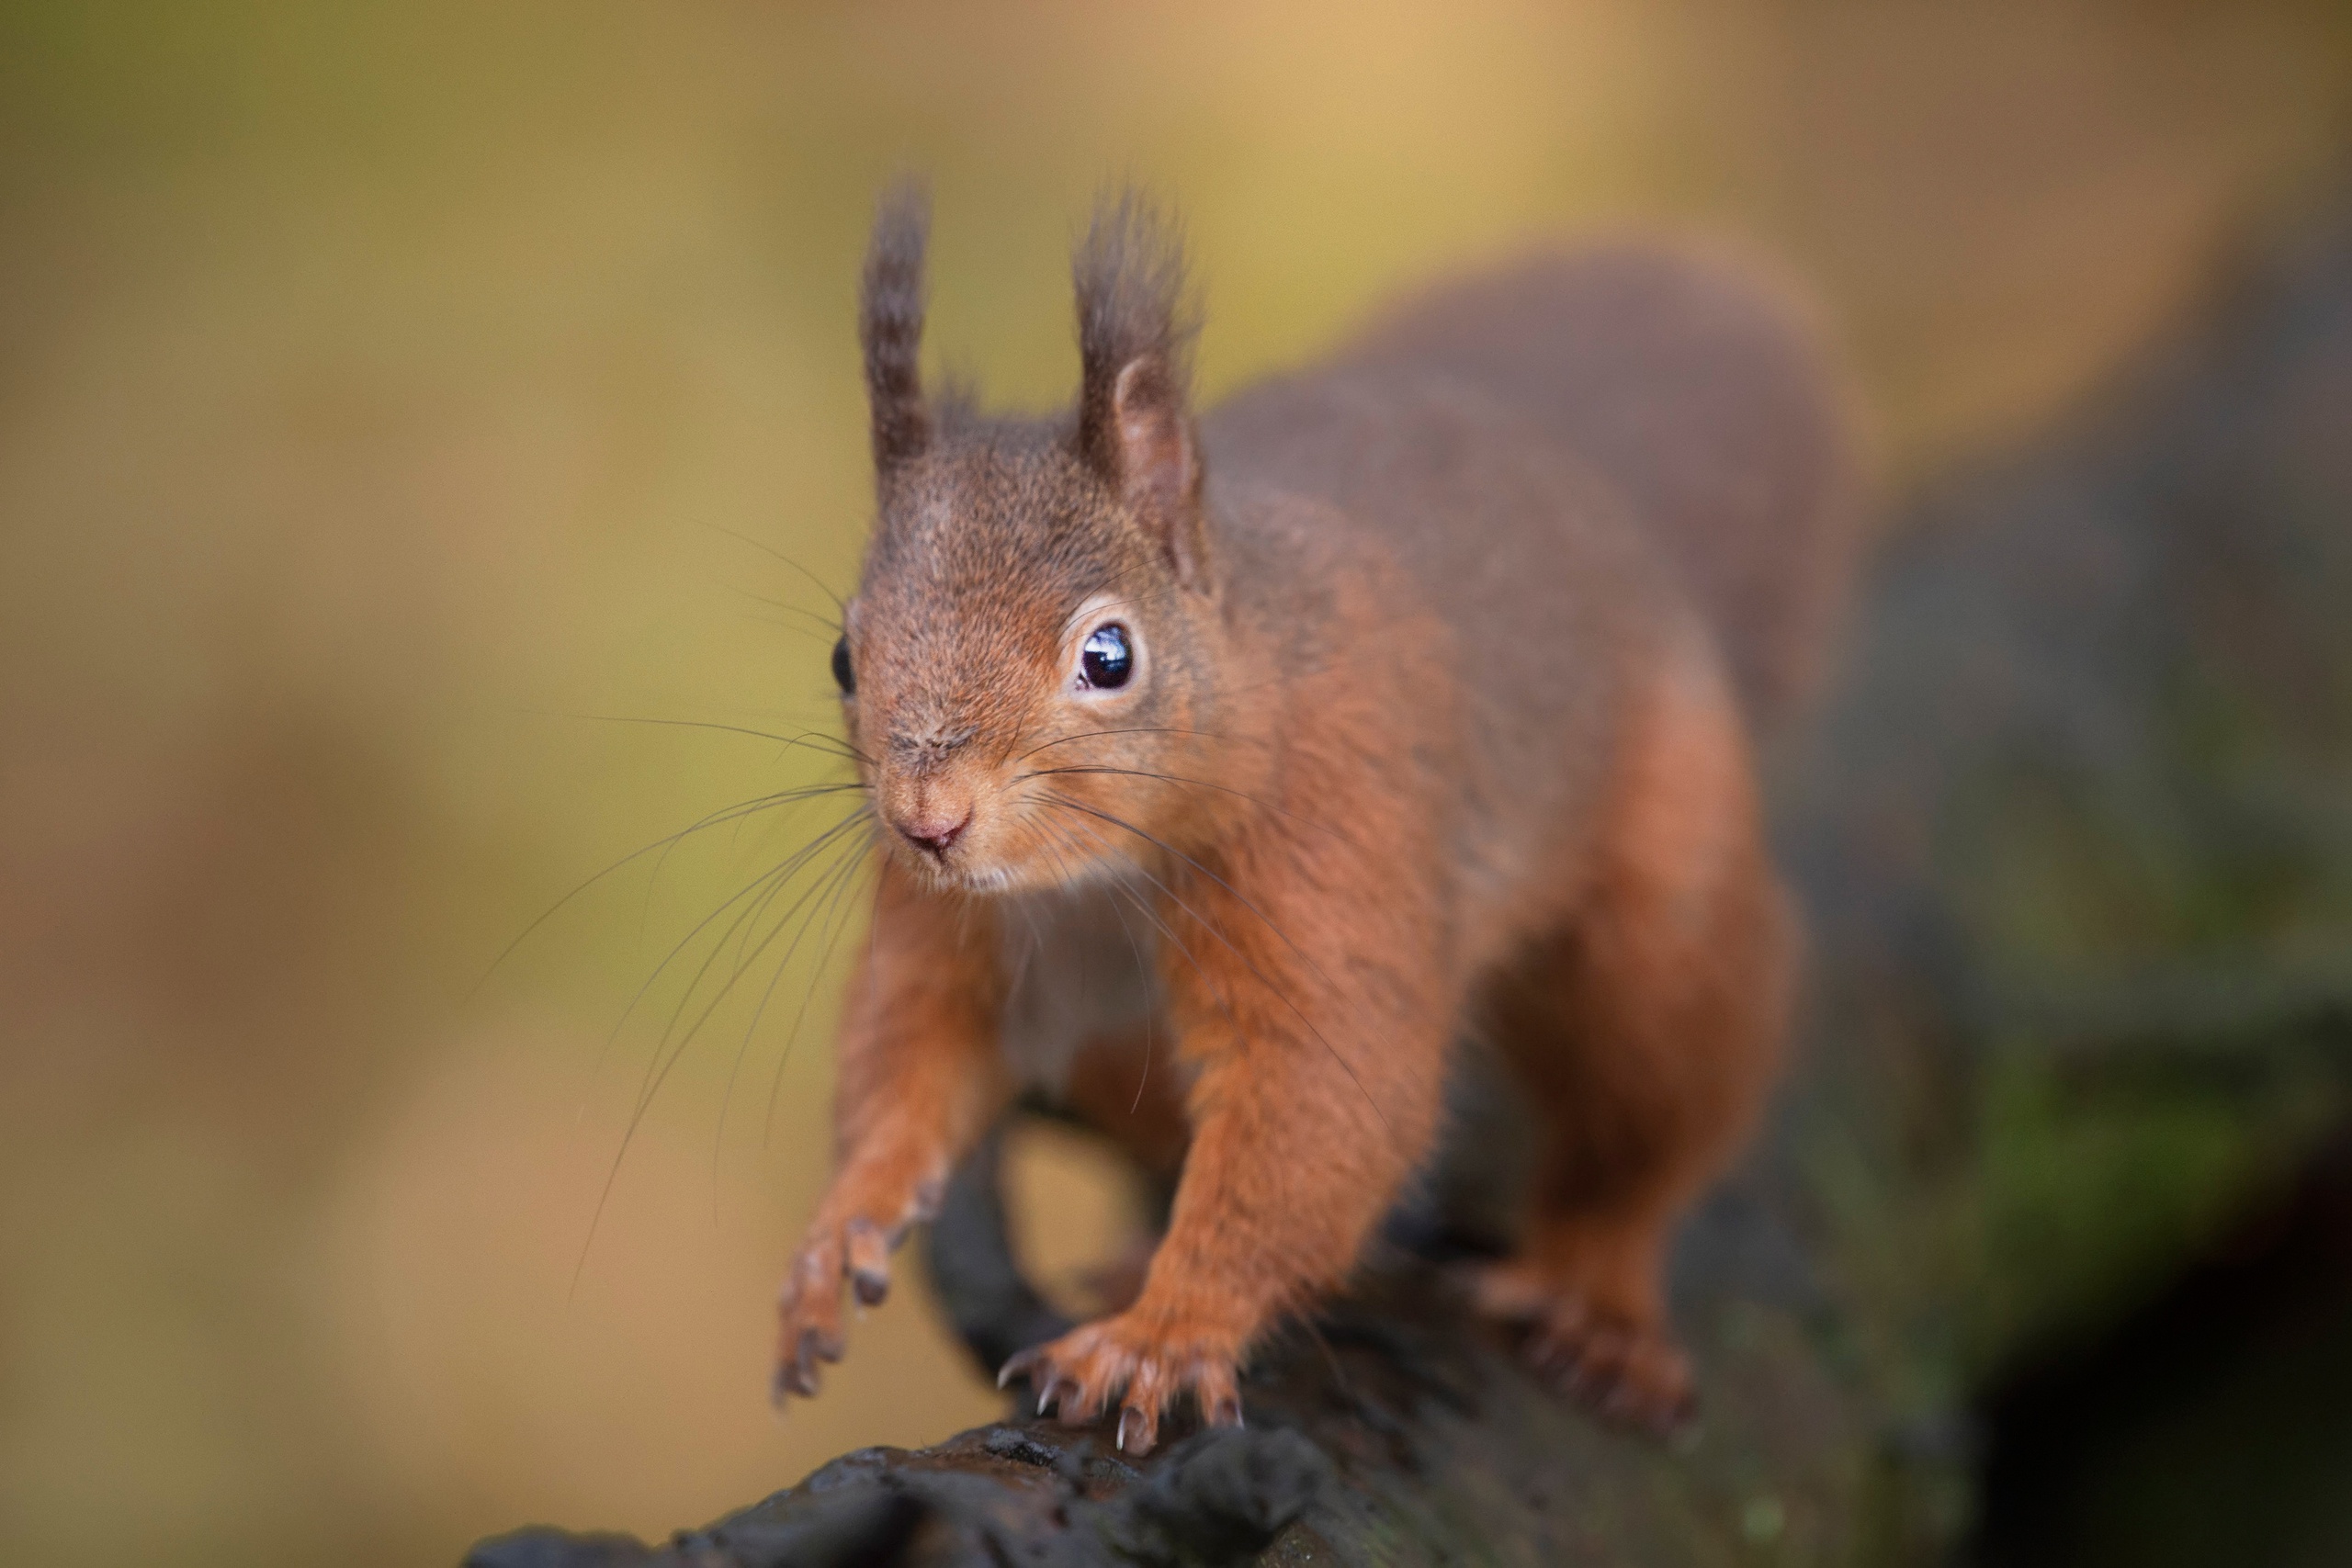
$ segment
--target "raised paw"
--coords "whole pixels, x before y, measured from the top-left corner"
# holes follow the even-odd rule
[[[1020,1352],[1006,1362],[999,1376],[1000,1388],[1018,1378],[1026,1379],[1036,1393],[1040,1415],[1054,1413],[1065,1426],[1091,1425],[1115,1399],[1121,1406],[1116,1436],[1118,1449],[1133,1457],[1148,1453],[1156,1443],[1168,1407],[1182,1393],[1191,1393],[1207,1426],[1242,1426],[1233,1352],[1142,1321],[1130,1312],[1080,1327],[1057,1340]]]
[[[838,1223],[820,1221],[812,1230],[788,1274],[779,1300],[779,1342],[772,1394],[779,1405],[789,1396],[814,1397],[821,1382],[818,1362],[839,1362],[846,1348],[842,1324],[842,1296],[845,1283],[863,1305],[877,1304],[887,1297],[889,1282],[889,1253],[905,1230],[904,1224],[888,1228],[864,1217]]]
[[[1668,1437],[1686,1426],[1697,1413],[1693,1382],[1688,1359],[1663,1324],[1630,1314],[1598,1308],[1581,1292],[1549,1281],[1522,1264],[1501,1264],[1478,1272],[1472,1280],[1474,1301],[1487,1315],[1525,1326],[1522,1355],[1540,1376],[1595,1414],[1617,1425]]]

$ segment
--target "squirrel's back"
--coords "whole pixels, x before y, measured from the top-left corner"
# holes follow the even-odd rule
[[[1431,288],[1388,311],[1324,369],[1267,392],[1279,400],[1340,392],[1356,399],[1450,387],[1485,395],[1521,434],[1607,482],[1712,628],[1751,717],[1769,727],[1815,679],[1858,545],[1857,447],[1843,377],[1809,314],[1753,268],[1691,246],[1633,239],[1532,259]]]

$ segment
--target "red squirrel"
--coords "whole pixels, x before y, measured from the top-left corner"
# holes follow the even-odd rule
[[[863,274],[861,332],[877,495],[873,537],[832,663],[858,774],[880,826],[873,923],[840,1022],[836,1169],[783,1292],[777,1395],[815,1393],[819,1362],[841,1357],[842,1292],[880,1300],[893,1247],[931,1211],[948,1172],[1027,1085],[1096,1081],[1110,1132],[1148,1090],[1181,1119],[1182,1172],[1168,1225],[1132,1304],[1005,1365],[1072,1424],[1118,1409],[1118,1446],[1144,1452],[1182,1397],[1212,1426],[1242,1421],[1237,1368],[1270,1325],[1337,1287],[1439,1134],[1451,1043],[1477,1033],[1501,1048],[1547,1132],[1520,1250],[1471,1277],[1472,1300],[1516,1325],[1532,1364],[1607,1417],[1665,1429],[1692,1408],[1691,1375],[1664,1313],[1662,1261],[1674,1223],[1739,1151],[1773,1082],[1792,990],[1792,924],[1761,832],[1751,738],[1804,688],[1852,557],[1855,483],[1844,399],[1808,321],[1739,266],[1645,241],[1538,259],[1422,294],[1318,367],[1241,391],[1196,422],[1188,400],[1195,318],[1174,225],[1144,196],[1106,197],[1074,254],[1080,378],[1074,408],[1045,419],[996,418],[921,384],[927,205],[907,186],[884,197]]]

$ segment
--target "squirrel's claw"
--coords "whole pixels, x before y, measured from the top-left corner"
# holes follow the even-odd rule
[[[1148,1453],[1156,1441],[1157,1425],[1156,1417],[1140,1405],[1127,1405],[1123,1409],[1118,1426],[1116,1443],[1120,1451],[1140,1456]]]
[[[1546,1382],[1609,1422],[1668,1437],[1686,1427],[1696,1413],[1690,1364],[1664,1325],[1641,1323],[1595,1310],[1582,1292],[1523,1260],[1485,1266],[1465,1277],[1475,1305],[1488,1317],[1525,1326],[1521,1353],[1532,1369]]]
[[[848,1284],[862,1305],[876,1305],[888,1295],[891,1234],[869,1220],[853,1219],[842,1224],[818,1225],[796,1259],[779,1300],[779,1341],[771,1397],[780,1405],[788,1396],[814,1397],[821,1382],[818,1362],[840,1362],[846,1351],[841,1302],[843,1284]]]
[[[863,1306],[878,1305],[887,1296],[890,1280],[888,1256],[893,1242],[881,1227],[865,1219],[853,1219],[843,1228],[849,1274],[857,1299]]]
[[[1172,1339],[1123,1315],[1081,1327],[1058,1340],[1017,1353],[1001,1369],[999,1387],[1023,1378],[1039,1391],[1038,1410],[1073,1427],[1091,1424],[1115,1401],[1119,1408],[1115,1439],[1121,1451],[1131,1458],[1147,1454],[1156,1444],[1169,1406],[1189,1392],[1208,1426],[1239,1427],[1243,1420],[1231,1355],[1207,1352],[1192,1343],[1171,1344]]]
[[[1609,1422],[1667,1437],[1686,1427],[1697,1412],[1688,1359],[1660,1328],[1584,1320],[1566,1332],[1548,1325],[1539,1325],[1529,1337],[1527,1350],[1531,1363],[1567,1394]]]

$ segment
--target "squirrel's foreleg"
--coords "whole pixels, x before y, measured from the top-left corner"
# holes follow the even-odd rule
[[[996,1041],[1001,1005],[995,964],[979,926],[885,861],[877,888],[872,938],[845,992],[835,1103],[835,1172],[782,1291],[775,1397],[817,1393],[819,1360],[838,1360],[843,1350],[840,1307],[845,1284],[869,1305],[888,1292],[889,1252],[935,1207],[948,1174],[1007,1103],[1009,1087]]]
[[[1012,1359],[1003,1377],[1023,1376],[1067,1423],[1089,1422],[1117,1399],[1119,1447],[1132,1454],[1150,1449],[1170,1402],[1190,1392],[1207,1423],[1238,1424],[1241,1417],[1236,1378],[1242,1355],[1278,1315],[1343,1280],[1364,1240],[1433,1141],[1450,1017],[1425,957],[1371,963],[1366,954],[1428,955],[1436,945],[1428,935],[1384,929],[1414,901],[1389,894],[1365,904],[1329,903],[1315,928],[1295,927],[1303,952],[1237,897],[1213,897],[1194,884],[1198,917],[1177,913],[1170,938],[1184,947],[1168,971],[1188,1055],[1199,1067],[1188,1099],[1194,1129],[1170,1223],[1139,1296],[1127,1310]],[[1360,923],[1331,920],[1332,907],[1365,911]]]

